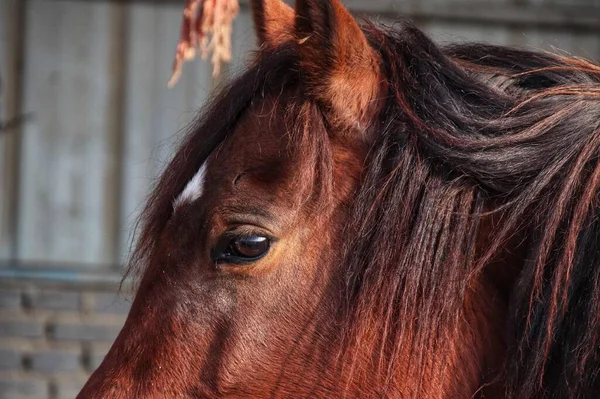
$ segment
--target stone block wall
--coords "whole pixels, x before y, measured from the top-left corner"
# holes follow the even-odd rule
[[[118,286],[105,286],[99,287],[70,284],[56,284],[40,281],[34,282],[0,281],[0,399],[70,399],[74,398],[93,370],[97,368],[123,324],[130,305],[130,295],[126,293],[118,294]]]

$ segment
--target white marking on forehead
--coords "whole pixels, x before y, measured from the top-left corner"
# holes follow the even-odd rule
[[[202,165],[198,171],[192,178],[181,193],[175,200],[173,203],[174,210],[175,209],[187,202],[187,203],[191,203],[197,199],[203,194],[204,188],[205,179],[207,167],[207,160]]]

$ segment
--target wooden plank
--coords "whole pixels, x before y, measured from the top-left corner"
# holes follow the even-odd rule
[[[579,7],[596,6],[600,6],[600,0],[527,0],[532,4],[550,7],[559,5],[562,6]]]
[[[185,63],[180,80],[174,88],[168,90],[166,83],[169,77],[181,20],[181,10],[171,5],[158,6],[143,4],[130,4],[128,11],[128,30],[127,35],[129,60],[126,73],[125,106],[125,134],[124,141],[122,216],[121,229],[122,235],[120,252],[122,259],[126,257],[134,237],[134,227],[147,195],[152,185],[172,155],[177,141],[181,139],[187,126],[195,117],[212,90],[211,67],[209,63],[198,60]]]
[[[102,240],[107,245],[107,258],[117,269],[120,261],[121,225],[122,168],[123,162],[124,130],[124,100],[126,65],[128,47],[124,38],[127,31],[127,5],[120,2],[110,4],[109,55],[109,90],[108,95],[110,102],[108,106],[107,125],[106,133],[107,137],[107,153],[106,174],[104,192],[105,197],[103,203],[105,205],[103,223],[100,230],[104,236]]]
[[[508,28],[503,26],[458,23],[444,22],[427,22],[419,25],[423,30],[430,35],[433,40],[441,44],[463,42],[481,42],[499,45],[505,45],[510,43],[510,32]]]
[[[129,231],[133,229],[135,220],[141,208],[141,203],[147,192],[150,181],[147,166],[149,154],[154,146],[155,124],[153,120],[153,112],[155,108],[156,97],[154,90],[156,83],[156,73],[154,59],[155,30],[158,12],[154,6],[133,4],[129,6],[127,14],[128,28],[126,36],[129,58],[126,69],[124,149],[122,177],[123,184],[122,188],[121,209],[122,220],[121,231],[122,240],[120,254],[125,255],[128,248],[127,244],[131,238]],[[162,81],[166,82],[167,76]]]
[[[544,50],[562,54],[579,56],[593,61],[600,62],[600,35],[598,34],[575,32],[571,32],[564,30],[554,30],[530,28],[515,32],[512,39],[516,43],[527,48],[535,50]]]
[[[24,2],[17,0],[5,0],[0,3],[0,77],[1,81],[0,92],[0,123],[15,120],[20,114],[20,84],[21,78],[19,65],[21,61],[22,51],[23,10]],[[20,129],[18,126],[0,133],[0,260],[7,260],[14,257],[17,196],[18,188],[18,159],[20,139]]]
[[[106,204],[106,190],[111,189],[111,154],[116,150],[110,147],[112,142],[110,129],[115,127],[110,121],[114,91],[111,82],[111,32],[114,5],[101,2],[58,1],[31,0],[28,5],[26,18],[28,22],[25,43],[26,53],[24,79],[23,110],[35,113],[35,122],[25,125],[20,167],[22,176],[19,202],[18,257],[21,261],[71,262],[90,266],[112,262],[113,244],[103,232],[107,222],[116,216],[107,214],[112,208]]]
[[[256,35],[254,30],[254,26],[249,8],[243,5],[234,23],[232,34],[232,61],[229,69],[231,72],[231,76],[235,76],[245,71],[251,61],[252,51],[256,49]]]
[[[444,20],[455,20],[468,21],[472,23],[491,23],[496,24],[529,26],[533,25],[560,28],[568,27],[578,30],[583,30],[597,33],[600,25],[600,0],[411,0],[343,0],[344,4],[353,12],[385,15],[392,18],[400,16],[410,18]],[[130,2],[162,3],[180,7],[182,0],[126,0]],[[240,0],[241,6],[247,6],[251,0]],[[286,1],[289,5],[294,1]]]
[[[578,30],[598,33],[600,29],[600,5],[598,0],[580,0],[580,4],[575,6],[564,4],[559,4],[552,6],[545,4],[534,4],[524,1],[497,0],[489,1],[478,0],[432,1],[364,0],[345,0],[344,4],[355,13],[365,13],[393,18],[401,17],[441,21],[454,21],[464,23],[495,24],[509,26],[532,26]],[[571,0],[562,0],[566,2]]]
[[[551,30],[546,28],[530,27],[516,27],[440,21],[424,20],[416,24],[422,29],[436,42],[442,44],[462,42],[483,42],[501,45],[510,45],[520,47],[534,51],[550,51],[570,55],[579,56],[593,61],[600,62],[600,35],[586,32],[571,32],[567,30]],[[393,25],[395,21],[384,17],[377,17],[377,20],[386,25]]]

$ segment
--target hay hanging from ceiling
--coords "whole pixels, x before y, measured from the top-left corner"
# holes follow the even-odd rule
[[[219,74],[223,62],[229,62],[231,58],[231,45],[232,23],[238,12],[239,8],[238,0],[186,0],[181,28],[181,32],[172,69],[172,75],[168,82],[168,87],[173,87],[180,78],[183,62],[194,59],[198,49],[204,61],[211,53],[211,62],[213,66],[213,77]]]

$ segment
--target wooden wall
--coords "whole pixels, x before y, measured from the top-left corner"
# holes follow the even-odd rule
[[[28,122],[0,137],[0,254],[1,268],[38,267],[65,267],[93,271],[118,270],[128,250],[134,222],[146,194],[172,153],[175,144],[213,88],[210,65],[199,61],[186,64],[180,81],[173,90],[166,87],[179,29],[182,1],[144,2],[60,0],[1,0],[0,5],[0,69],[2,84],[0,119],[5,120],[22,113],[32,114]],[[358,13],[368,13],[381,22],[389,22],[397,15],[410,16],[438,41],[475,40],[545,49],[555,48],[600,61],[600,0],[464,0],[460,1],[388,0],[350,0],[346,3]],[[253,27],[244,2],[241,14],[235,22],[233,42],[234,61],[227,70],[242,69],[249,51],[254,45]]]

